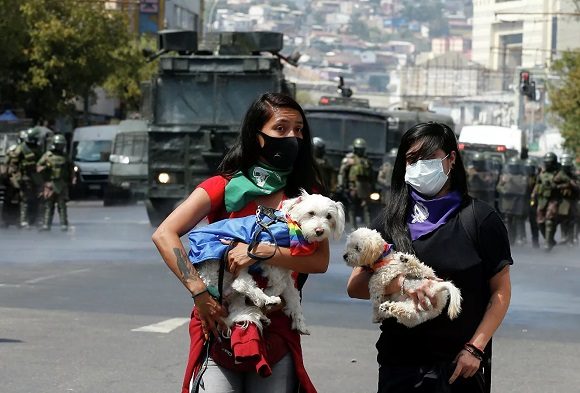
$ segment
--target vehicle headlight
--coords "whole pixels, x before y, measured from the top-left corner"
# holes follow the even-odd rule
[[[170,182],[171,178],[169,174],[165,172],[161,172],[163,173],[159,173],[157,178],[158,182],[162,184],[166,184]]]
[[[75,165],[73,169],[75,173],[78,173],[79,171],[79,167]]]
[[[377,192],[375,192],[370,194],[370,199],[374,201],[376,201],[380,200],[380,194]]]
[[[119,156],[119,163],[124,164],[128,164],[130,163],[130,159],[129,156],[128,156],[123,155]]]

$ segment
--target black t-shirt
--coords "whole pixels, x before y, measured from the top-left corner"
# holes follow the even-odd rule
[[[506,229],[498,214],[488,204],[475,200],[474,209],[478,226],[478,249],[468,236],[457,214],[433,232],[413,241],[414,252],[422,262],[431,267],[440,278],[451,281],[462,291],[462,312],[453,322],[447,317],[446,309],[437,317],[412,328],[400,324],[393,318],[386,319],[381,326],[381,334],[376,346],[378,350],[377,360],[380,365],[399,366],[426,365],[444,361],[453,361],[466,342],[471,339],[485,312],[490,297],[489,280],[506,266],[513,263]],[[382,222],[375,222],[374,227],[387,239]],[[472,209],[469,204],[462,209]]]

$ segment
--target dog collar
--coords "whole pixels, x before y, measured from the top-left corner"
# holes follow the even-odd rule
[[[391,259],[386,257],[390,254],[391,250],[391,246],[389,243],[385,242],[384,247],[384,249],[382,253],[377,260],[373,262],[373,264],[368,268],[372,271],[376,271],[381,268],[387,265],[391,262]]]

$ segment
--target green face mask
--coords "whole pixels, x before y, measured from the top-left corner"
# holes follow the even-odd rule
[[[258,196],[269,195],[276,192],[285,187],[288,176],[292,170],[279,170],[262,163],[251,167],[248,172],[249,177],[246,177],[240,170],[230,179],[225,188],[225,206],[227,212],[233,212],[241,209]]]

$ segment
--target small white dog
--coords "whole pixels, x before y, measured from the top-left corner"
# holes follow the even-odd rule
[[[395,317],[398,322],[408,327],[413,327],[439,315],[449,300],[448,315],[450,319],[456,318],[461,311],[461,305],[462,297],[459,289],[450,281],[435,281],[427,290],[427,295],[436,298],[436,306],[431,305],[427,297],[428,306],[426,310],[418,308],[412,298],[398,292],[387,296],[383,293],[386,285],[399,275],[405,275],[404,289],[413,289],[419,287],[424,279],[437,279],[433,269],[419,261],[415,256],[404,253],[391,251],[391,247],[381,236],[379,232],[366,228],[359,228],[350,234],[347,239],[346,247],[343,257],[348,266],[355,267],[365,267],[373,272],[369,282],[369,288],[373,309],[373,322],[379,322],[388,317]]]
[[[345,221],[343,205],[319,194],[309,194],[303,189],[299,197],[283,201],[277,210],[259,207],[256,216],[223,220],[191,231],[189,235],[191,249],[189,253],[189,258],[196,266],[202,279],[211,292],[218,288],[219,262],[229,246],[222,244],[221,240],[236,240],[251,244],[254,240],[285,247],[290,247],[293,255],[306,254],[314,252],[315,243],[331,237],[336,239],[340,238],[344,230]],[[226,325],[230,327],[235,323],[254,323],[261,329],[263,323],[270,323],[259,308],[263,306],[281,304],[281,297],[287,302],[283,310],[292,320],[292,328],[303,334],[309,334],[304,320],[299,292],[296,287],[290,270],[261,262],[262,275],[268,279],[268,286],[263,290],[258,287],[248,269],[243,269],[236,278],[226,271],[223,283],[224,300],[228,305],[229,316],[225,320]],[[248,298],[254,306],[247,306],[245,298]]]

